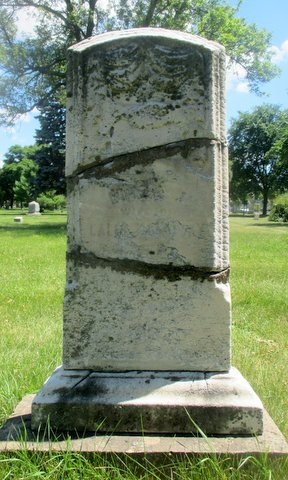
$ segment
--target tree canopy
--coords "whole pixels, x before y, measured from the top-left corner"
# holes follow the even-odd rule
[[[239,198],[243,201],[249,194],[253,194],[257,198],[262,197],[263,201],[263,215],[266,215],[267,211],[268,200],[277,194],[288,189],[288,157],[287,153],[288,135],[288,110],[281,110],[279,106],[267,104],[256,108],[250,113],[246,112],[240,113],[238,118],[233,120],[228,134],[230,158],[232,165],[231,194],[232,198]]]
[[[44,101],[38,119],[41,127],[36,132],[36,144],[38,147],[35,153],[35,161],[38,167],[35,182],[37,186],[37,193],[46,192],[54,189],[57,195],[66,193],[65,168],[65,109],[61,103],[54,99],[48,99],[45,105]]]
[[[104,2],[100,0],[0,0],[0,123],[10,123],[18,115],[36,108],[41,109],[51,98],[65,104],[66,60],[66,51],[69,46],[91,36],[108,30],[135,27],[158,26],[186,31],[220,42],[225,46],[230,61],[241,65],[247,71],[247,80],[254,91],[259,92],[262,84],[272,79],[279,72],[271,61],[270,34],[265,30],[260,30],[253,24],[248,23],[237,15],[238,7],[232,7],[224,0],[112,0]],[[19,37],[15,24],[19,12],[28,7],[31,15],[35,14],[37,18],[34,35],[27,37]]]
[[[65,164],[65,108],[59,102],[50,100],[43,106],[39,118],[40,127],[36,132],[36,145],[25,147],[18,145],[12,145],[4,156],[4,164],[0,171],[0,206],[12,207],[16,203],[22,205],[41,197],[44,205],[43,193],[50,192],[50,203],[55,205],[55,196],[63,195],[66,191],[66,187],[64,170]]]
[[[39,112],[40,127],[36,134],[36,148],[32,156],[27,156],[20,147],[13,147],[7,153],[4,166],[0,172],[0,197],[12,205],[15,200],[21,201],[36,193],[51,191],[61,194],[65,192],[64,167],[66,80],[66,53],[69,46],[91,36],[111,30],[139,27],[160,27],[185,31],[216,41],[224,45],[230,64],[239,64],[245,69],[250,88],[257,93],[261,93],[261,85],[270,80],[278,73],[276,66],[271,62],[270,35],[267,31],[247,22],[239,16],[240,0],[235,8],[225,0],[0,0],[0,124],[13,123],[17,116],[37,108]],[[280,139],[270,149],[270,158],[277,158],[277,167],[278,183],[284,184],[286,180],[285,166],[287,162],[288,143],[286,134],[286,143]],[[245,197],[247,193],[247,182],[242,182],[242,172],[247,180],[248,164],[241,169],[236,160],[237,154],[235,145],[233,161],[233,190]],[[30,35],[19,35],[17,28],[17,19],[19,14],[25,12],[35,19],[34,33]],[[277,187],[271,186],[267,187],[258,179],[253,179],[253,191],[262,191],[264,197]]]
[[[26,204],[33,199],[35,192],[35,180],[37,169],[37,165],[34,160],[37,147],[35,146],[22,147],[14,144],[4,156],[4,165],[0,170],[0,204],[8,207],[12,207],[16,201],[21,204]]]

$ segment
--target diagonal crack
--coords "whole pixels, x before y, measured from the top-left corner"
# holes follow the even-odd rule
[[[160,158],[173,156],[180,153],[185,159],[191,150],[205,146],[209,147],[211,144],[220,143],[217,139],[197,138],[192,138],[186,140],[170,143],[163,145],[129,153],[120,155],[103,160],[100,159],[95,156],[95,160],[84,166],[78,167],[72,176],[68,176],[67,179],[72,179],[80,175],[85,178],[94,177],[100,178],[124,171],[136,165],[146,165]]]
[[[217,282],[228,283],[230,268],[226,268],[222,270],[213,270],[203,267],[197,267],[189,265],[181,266],[177,266],[170,264],[150,264],[142,261],[127,259],[110,259],[98,257],[91,252],[81,252],[80,246],[67,253],[67,260],[70,260],[78,265],[88,266],[94,268],[98,267],[107,268],[124,273],[133,273],[144,276],[151,276],[157,279],[166,279],[169,281],[176,281],[181,280],[182,277],[189,277],[194,280],[204,281],[205,280],[212,281],[216,280]]]

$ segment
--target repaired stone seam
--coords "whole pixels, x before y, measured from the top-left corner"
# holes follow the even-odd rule
[[[169,281],[176,281],[181,280],[182,277],[189,277],[194,280],[199,280],[202,282],[205,280],[212,281],[216,280],[217,283],[227,283],[229,280],[230,267],[220,270],[210,270],[209,268],[201,267],[197,267],[190,265],[186,266],[177,266],[170,264],[150,264],[142,261],[127,259],[115,259],[98,257],[91,252],[81,252],[81,248],[78,247],[67,253],[67,261],[71,261],[78,265],[94,268],[98,267],[105,268],[109,268],[112,270],[123,273],[132,273],[147,277],[153,277],[158,280],[162,279],[166,279]]]
[[[191,150],[203,147],[209,147],[213,145],[226,146],[226,144],[217,139],[211,138],[192,138],[186,140],[170,143],[163,145],[112,157],[110,157],[102,161],[95,156],[95,160],[88,164],[77,168],[72,175],[68,175],[66,179],[72,179],[78,176],[82,178],[88,178],[96,176],[98,178],[102,178],[118,172],[124,171],[136,165],[145,165],[153,163],[156,159],[170,157],[180,153],[183,158],[187,158]]]

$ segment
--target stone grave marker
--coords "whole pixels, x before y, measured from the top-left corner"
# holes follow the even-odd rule
[[[35,201],[31,201],[28,206],[28,215],[40,215],[40,207],[39,203]]]
[[[225,116],[225,51],[219,44],[188,34],[160,29],[137,29],[104,34],[82,42],[69,49],[66,171],[68,187],[68,232],[67,277],[64,306],[63,365],[53,373],[34,400],[32,407],[32,424],[35,430],[49,422],[53,428],[62,430],[128,432],[191,433],[197,424],[207,434],[256,434],[262,431],[262,404],[250,386],[237,370],[230,366],[231,308],[229,281],[228,176]]]

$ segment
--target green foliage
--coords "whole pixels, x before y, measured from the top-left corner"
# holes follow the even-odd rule
[[[274,201],[274,203],[269,215],[269,219],[270,221],[279,222],[288,222],[288,193],[277,197]]]
[[[56,194],[56,190],[51,190],[41,194],[37,197],[37,199],[40,205],[41,210],[43,211],[48,210],[48,211],[55,210],[62,210],[66,208],[66,199],[64,195],[60,194]]]
[[[15,145],[10,147],[10,148],[4,157],[4,165],[0,171],[0,196],[1,206],[13,207],[15,201],[20,204],[26,204],[33,199],[35,192],[35,179],[37,170],[37,166],[34,160],[37,149],[37,146],[22,147],[18,145]]]
[[[256,108],[250,113],[240,113],[238,119],[233,120],[229,133],[229,145],[230,159],[232,164],[231,194],[233,198],[239,197],[242,200],[249,195],[253,194],[257,199],[260,196],[263,200],[263,215],[266,215],[267,211],[268,200],[280,192],[288,188],[288,163],[285,158],[283,161],[281,152],[287,130],[288,114],[288,110],[281,111],[280,106],[267,104]]]
[[[14,190],[15,197],[15,201],[21,204],[27,204],[33,199],[35,191],[35,179],[37,170],[37,166],[34,160],[28,158],[24,158],[19,164],[20,170],[20,175],[19,179],[15,181]]]
[[[40,106],[40,114],[38,118],[41,127],[36,131],[36,143],[38,147],[35,157],[38,168],[36,178],[37,192],[40,193],[55,189],[57,194],[64,194],[66,190],[65,173],[65,109],[59,101],[49,98]]]
[[[104,10],[96,0],[60,0],[56,2],[49,2],[45,0],[6,0],[5,5],[0,7],[0,36],[2,43],[0,50],[0,64],[2,73],[0,77],[0,121],[5,122],[12,121],[18,115],[44,103],[50,98],[65,102],[66,62],[67,47],[79,41],[106,30],[136,27],[156,26],[187,31],[220,42],[225,46],[230,60],[243,66],[247,72],[247,78],[251,88],[258,92],[260,84],[270,80],[279,72],[271,61],[270,36],[265,30],[258,30],[256,26],[249,24],[237,16],[237,7],[230,7],[225,0],[111,0],[112,8],[109,3]],[[25,6],[32,6],[37,17],[37,24],[34,35],[26,38],[17,38],[14,23],[16,11]]]
[[[198,34],[207,38],[218,42],[224,45],[231,64],[232,62],[240,65],[247,71],[247,80],[252,91],[256,93],[261,93],[261,83],[265,83],[277,75],[278,71],[277,67],[271,64],[271,53],[267,47],[269,45],[271,36],[266,30],[259,30],[255,24],[247,24],[245,20],[237,16],[237,8],[229,6],[224,2],[210,1],[212,2],[206,2],[206,6],[201,5],[200,10],[194,21],[194,33]]]

